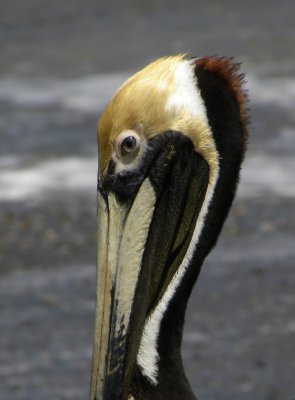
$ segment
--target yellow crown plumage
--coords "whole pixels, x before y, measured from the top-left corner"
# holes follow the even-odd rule
[[[172,106],[168,111],[167,106],[168,99],[175,90],[175,73],[180,64],[186,62],[184,54],[175,56],[162,58],[150,64],[132,76],[120,87],[112,98],[102,114],[98,127],[98,137],[100,153],[100,161],[101,171],[105,170],[106,166],[112,155],[112,144],[115,138],[125,129],[131,129],[143,124],[145,136],[148,138],[168,130],[177,130],[191,137],[197,150],[201,143],[208,149],[212,142],[209,138],[202,142],[200,139],[208,128],[202,121],[195,118],[184,108],[175,110]],[[198,132],[196,136],[196,127]]]

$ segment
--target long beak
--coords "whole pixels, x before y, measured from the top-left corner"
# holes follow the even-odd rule
[[[136,178],[138,191],[126,201],[119,201],[115,194],[120,185],[117,181],[107,193],[102,188],[98,195],[98,248],[97,271],[97,296],[90,400],[127,400],[130,389],[131,382],[146,319],[165,290],[181,262],[189,245],[208,183],[208,166],[202,157],[195,153],[191,142],[181,134],[167,133],[156,138],[153,144],[151,162],[145,164],[147,168],[139,182]]]
[[[139,345],[146,314],[146,307],[138,306],[134,303],[135,294],[141,270],[142,259],[156,200],[155,192],[148,178],[142,184],[138,193],[131,207],[118,201],[113,193],[106,195],[98,194],[98,222],[97,294],[95,320],[95,328],[90,400],[117,400],[126,398]],[[132,332],[139,332],[130,339],[130,328],[132,324]]]

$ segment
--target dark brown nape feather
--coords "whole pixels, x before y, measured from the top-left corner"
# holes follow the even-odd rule
[[[249,121],[247,105],[248,99],[247,94],[243,86],[246,82],[245,80],[245,76],[243,73],[239,73],[240,63],[234,63],[233,58],[221,57],[206,56],[196,60],[195,63],[196,67],[198,67],[209,73],[213,73],[220,76],[228,85],[231,91],[232,90],[239,105],[240,115],[241,121],[243,126],[244,140],[245,144],[247,142],[248,132],[248,127]]]

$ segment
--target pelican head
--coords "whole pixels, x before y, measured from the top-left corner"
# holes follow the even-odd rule
[[[183,369],[180,351],[185,310],[189,296],[204,259],[215,244],[234,197],[246,144],[247,126],[242,76],[238,74],[238,67],[230,59],[209,57],[188,59],[183,55],[159,59],[132,76],[120,87],[104,110],[98,125],[99,160],[98,189],[97,297],[95,319],[95,329],[90,400],[102,400],[195,399]]]

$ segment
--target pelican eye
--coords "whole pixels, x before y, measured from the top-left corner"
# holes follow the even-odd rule
[[[132,152],[136,148],[137,142],[135,137],[133,136],[128,136],[122,141],[121,146],[121,153],[122,155],[126,155],[128,153]]]
[[[131,130],[127,130],[125,131],[124,131],[116,138],[115,143],[115,151],[117,155],[122,161],[131,162],[135,158],[138,153],[140,149],[141,142],[141,138],[135,131]]]

